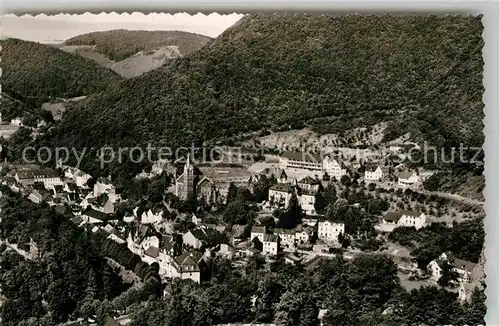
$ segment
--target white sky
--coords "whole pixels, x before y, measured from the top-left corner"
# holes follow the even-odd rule
[[[201,14],[191,15],[184,13],[171,14],[159,13],[153,13],[146,15],[137,12],[120,14],[114,13],[106,14],[102,13],[97,15],[88,13],[78,15],[66,14],[61,14],[49,16],[42,14],[35,16],[25,15],[18,17],[12,14],[1,16],[0,34],[4,37],[12,37],[30,41],[45,43],[61,42],[74,36],[90,32],[117,29],[142,30],[177,30],[191,32],[209,36],[216,37],[226,29],[242,18],[244,14],[236,14],[222,15],[215,13],[208,15]]]

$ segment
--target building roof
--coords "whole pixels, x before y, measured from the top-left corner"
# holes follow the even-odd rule
[[[266,232],[265,227],[261,226],[252,226],[251,233],[264,233]]]
[[[308,176],[297,182],[300,184],[305,184],[314,185],[322,183],[320,181],[320,180],[313,178],[309,176]]]
[[[321,155],[309,153],[307,152],[300,152],[284,151],[281,155],[281,157],[286,158],[290,160],[305,162],[314,163],[321,163],[322,161]]]
[[[281,234],[289,234],[293,235],[295,234],[295,230],[285,229],[278,228],[274,229],[274,234],[278,235]]]
[[[102,221],[107,220],[108,216],[109,215],[92,209],[90,209],[83,212],[82,215],[85,215]]]
[[[271,190],[281,192],[287,192],[291,191],[292,185],[287,183],[279,183],[272,186],[271,186],[269,190]]]
[[[190,250],[192,251],[187,251],[178,256],[174,258],[175,263],[178,265],[179,269],[184,270],[195,270],[195,271],[199,270],[198,263],[204,255],[202,253],[194,250]]]
[[[145,251],[145,255],[146,255],[153,258],[157,258],[159,254],[159,248],[152,246],[151,246]]]
[[[415,173],[413,172],[407,171],[403,171],[397,174],[398,179],[408,179]]]
[[[278,242],[279,237],[278,235],[270,234],[265,234],[264,237],[264,242]]]
[[[417,212],[404,210],[402,211],[396,212],[392,212],[390,211],[385,214],[383,218],[386,220],[391,221],[397,222],[400,218],[404,215],[415,217],[420,217],[421,215],[422,214]]]
[[[379,168],[379,165],[374,163],[367,163],[365,169],[365,171],[374,172]]]
[[[34,177],[34,176],[31,170],[18,170],[16,174],[18,179],[23,179],[21,180],[29,179],[33,179]]]
[[[383,218],[384,220],[396,222],[400,219],[402,215],[401,212],[392,212],[390,211],[386,213]]]

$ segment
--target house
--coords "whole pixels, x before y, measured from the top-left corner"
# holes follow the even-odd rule
[[[368,163],[365,168],[365,174],[364,178],[366,182],[373,181],[379,181],[382,179],[383,175],[382,169],[379,165],[372,163]]]
[[[45,189],[33,189],[30,194],[29,193],[28,199],[37,204],[38,204],[44,201],[48,200],[48,199],[51,195],[49,191]]]
[[[18,170],[17,170],[14,177],[17,182],[24,186],[31,185],[35,183],[33,172],[29,169],[23,168]]]
[[[383,225],[395,228],[396,227],[414,227],[418,230],[426,225],[426,215],[423,213],[419,213],[412,211],[406,211],[394,212],[388,211],[384,216],[382,222]]]
[[[300,225],[295,228],[295,240],[297,244],[304,244],[308,243],[310,239],[313,234],[313,227]]]
[[[220,248],[218,252],[217,251],[217,255],[222,256],[228,259],[232,259],[235,255],[236,253],[236,249],[232,246],[228,244],[220,244]]]
[[[318,239],[322,240],[326,242],[334,243],[338,243],[338,238],[339,234],[345,234],[345,223],[341,221],[320,220],[318,223]]]
[[[214,231],[210,228],[196,228],[198,229],[188,231],[188,232],[183,235],[183,243],[196,249],[200,248],[204,245],[206,245],[210,237],[213,235]]]
[[[141,224],[152,224],[161,222],[163,218],[163,209],[162,205],[156,205],[156,206],[144,212],[141,216]]]
[[[327,176],[334,177],[339,181],[342,176],[347,174],[347,168],[343,162],[339,160],[332,156],[325,156],[322,163],[323,165],[323,171],[329,175]]]
[[[429,263],[427,267],[432,279],[438,281],[441,276],[442,268],[443,263],[446,261],[452,265],[454,271],[458,272],[459,278],[459,283],[462,282],[467,283],[471,281],[471,274],[476,266],[476,264],[472,262],[454,258],[452,254],[450,252],[446,253],[443,253],[437,258],[433,260]]]
[[[253,226],[251,230],[251,233],[250,240],[253,240],[254,238],[258,238],[262,243],[264,240],[264,235],[266,234],[266,230],[265,227],[261,226]]]
[[[321,156],[319,155],[306,152],[300,152],[284,151],[281,155],[279,161],[279,165],[281,169],[285,170],[302,171],[306,171],[317,172],[318,175],[322,173],[323,167]]]
[[[92,209],[88,209],[83,212],[82,211],[81,217],[82,219],[85,223],[94,224],[102,223],[108,220],[109,216],[110,215]]]
[[[297,172],[304,172],[313,173],[319,176],[326,173],[331,177],[335,177],[338,179],[347,173],[346,165],[333,155],[325,155],[323,158],[322,155],[314,154],[306,152],[298,152],[284,151],[281,155],[279,165],[281,170],[291,170]]]
[[[67,167],[64,172],[64,174],[65,178],[70,179],[75,183],[77,187],[82,187],[86,185],[88,180],[92,179],[91,175],[88,174],[84,172],[77,168],[71,167]]]
[[[99,197],[94,199],[91,204],[91,207],[96,210],[106,214],[110,214],[114,213],[115,208],[113,203],[109,197],[108,194],[104,193],[99,196]]]
[[[401,187],[406,188],[415,186],[419,181],[419,176],[414,172],[404,171],[397,174],[398,182],[398,186]]]
[[[291,230],[278,228],[275,228],[273,234],[279,237],[281,245],[287,247],[287,248],[291,248],[295,247],[295,230]]]
[[[45,186],[47,188],[52,187],[58,185],[64,185],[63,181],[55,171],[48,169],[34,169],[36,170],[32,170],[33,180],[33,182],[42,182]]]
[[[264,236],[263,247],[263,254],[266,255],[273,255],[273,256],[277,255],[279,248],[279,237],[276,235],[269,234],[265,234]]]
[[[270,207],[274,208],[278,208],[285,209],[288,205],[292,196],[293,191],[292,184],[287,184],[279,183],[274,185],[269,188],[268,199],[269,204],[270,202]]]
[[[174,278],[186,279],[190,279],[197,283],[201,283],[201,270],[200,266],[203,260],[203,253],[193,250],[184,252],[184,253],[172,259],[171,277]]]

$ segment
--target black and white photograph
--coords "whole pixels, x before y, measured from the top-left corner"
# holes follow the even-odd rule
[[[4,13],[1,19],[0,194],[0,326],[216,326],[472,326],[485,325],[486,308],[485,241],[485,222],[485,126],[483,36],[483,14],[361,14],[354,12],[281,12],[253,13],[72,13],[21,15]]]

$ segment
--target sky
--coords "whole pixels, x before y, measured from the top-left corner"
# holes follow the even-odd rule
[[[74,36],[90,32],[117,29],[142,30],[177,30],[197,33],[212,37],[216,37],[243,17],[243,14],[232,14],[222,15],[215,13],[205,15],[200,13],[193,15],[185,13],[168,14],[162,13],[153,13],[146,15],[139,12],[119,14],[113,12],[108,14],[102,13],[97,15],[89,13],[79,14],[61,14],[48,16],[44,14],[33,16],[28,15],[18,16],[10,14],[1,16],[0,34],[4,37],[11,37],[43,43],[58,43]]]

